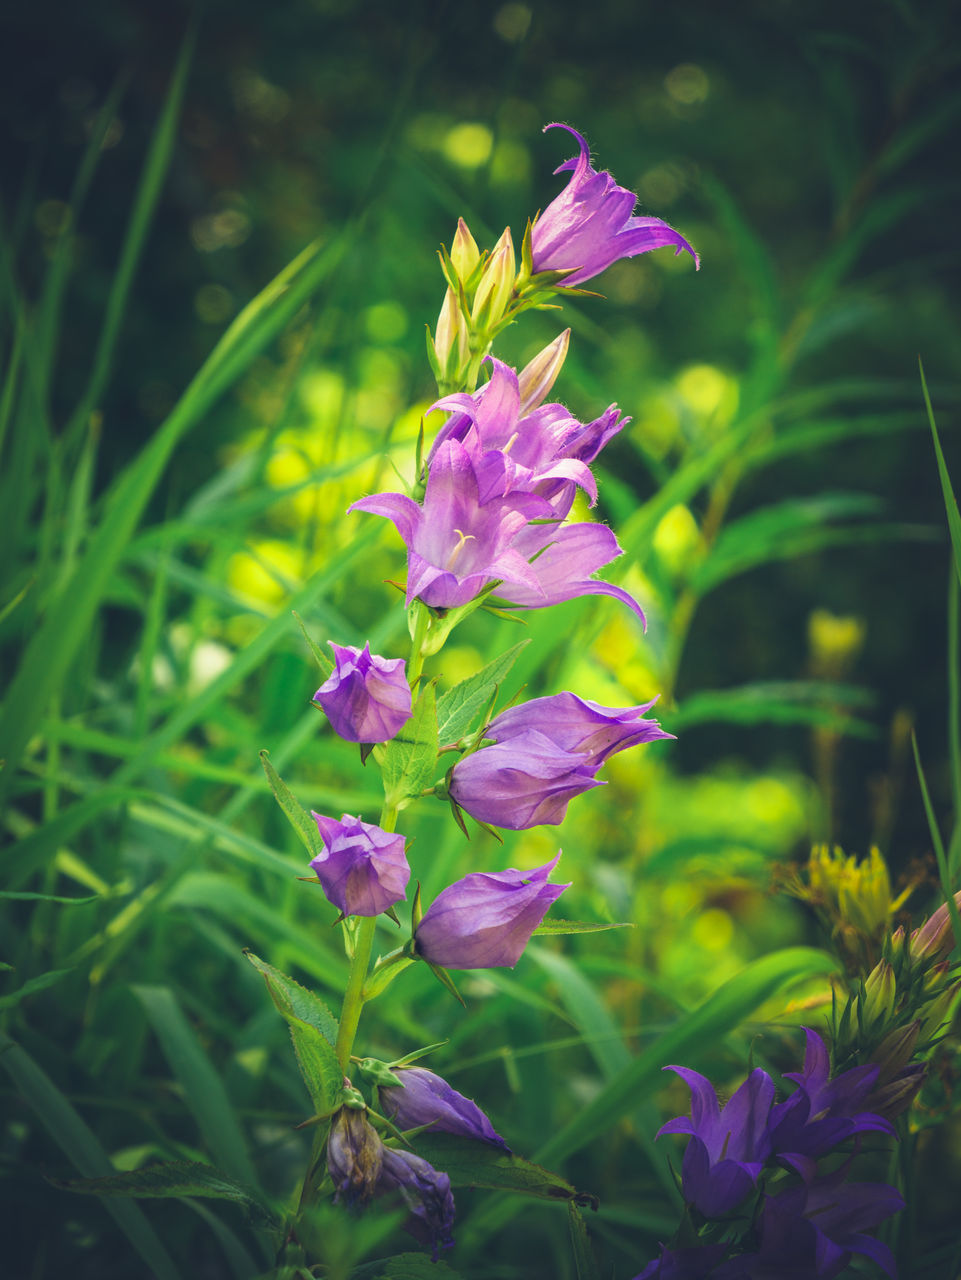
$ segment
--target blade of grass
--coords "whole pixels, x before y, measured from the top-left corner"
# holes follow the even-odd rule
[[[957,574],[952,571],[949,575],[948,610],[948,722],[951,774],[954,803],[954,824],[948,852],[949,867],[953,883],[961,867],[961,683],[959,679],[959,663],[961,659],[961,644],[958,639],[961,628],[961,596]]]
[[[248,1152],[246,1140],[222,1082],[181,1011],[172,991],[168,987],[135,985],[133,989],[144,1008],[170,1067],[182,1088],[185,1104],[193,1116],[216,1165],[243,1183],[259,1189],[257,1174]]]
[[[98,1140],[67,1099],[26,1052],[10,1038],[0,1033],[0,1062],[49,1134],[83,1177],[107,1176],[116,1172]],[[115,1220],[156,1280],[180,1280],[180,1273],[140,1208],[130,1201],[103,1201],[103,1207]]]
[[[932,435],[953,551],[954,564],[957,574],[961,579],[961,516],[946,465],[934,416],[923,367],[919,357],[919,370],[926,409]]]

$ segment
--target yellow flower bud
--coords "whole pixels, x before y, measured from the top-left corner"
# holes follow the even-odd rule
[[[514,250],[509,227],[504,232],[494,249],[481,277],[474,300],[471,317],[474,328],[481,332],[489,331],[495,327],[503,317],[513,290],[516,272]]]
[[[519,415],[522,419],[543,403],[552,388],[565,360],[569,346],[570,328],[563,331],[556,339],[537,354],[518,375],[520,398]]]
[[[457,228],[451,250],[450,257],[456,273],[460,280],[466,282],[477,266],[480,260],[480,253],[477,245],[466,223],[463,218],[459,218]]]

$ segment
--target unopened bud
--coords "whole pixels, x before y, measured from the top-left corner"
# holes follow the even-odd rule
[[[571,332],[568,327],[556,339],[537,354],[518,375],[520,401],[518,417],[522,419],[543,403],[553,386],[564,363],[567,354]]]
[[[914,1052],[919,1036],[921,1025],[920,1020],[916,1020],[889,1033],[872,1056],[872,1062],[879,1067],[878,1086],[882,1086],[890,1082],[909,1062]]]
[[[866,1031],[875,1025],[880,1024],[887,1020],[893,1012],[896,996],[896,981],[893,967],[885,960],[881,960],[870,973],[864,984],[864,998],[861,1010],[861,1027]]]
[[[495,247],[480,279],[472,308],[472,320],[474,327],[480,331],[490,331],[502,319],[513,290],[515,277],[515,259],[513,245],[509,228],[507,228]]]
[[[456,295],[452,289],[448,287],[437,322],[433,343],[439,367],[449,378],[467,362],[469,350],[469,331]]]
[[[949,907],[946,901],[917,929],[912,932],[908,948],[911,959],[915,961],[938,961],[949,955],[955,944]],[[961,890],[955,896],[955,904],[961,909]]]
[[[951,971],[952,967],[948,961],[942,961],[925,974],[922,988],[928,999],[920,1008],[921,1025],[919,1043],[923,1046],[938,1036],[949,1016],[961,984],[956,981],[951,981]]]
[[[871,1092],[864,1104],[866,1109],[890,1121],[907,1109],[923,1085],[927,1069],[923,1062],[906,1067],[892,1080]]]
[[[460,280],[466,283],[480,261],[480,253],[477,245],[466,223],[463,218],[459,218],[457,229],[451,249],[450,257],[455,271]]]
[[[344,1199],[347,1204],[365,1204],[372,1198],[381,1175],[384,1149],[382,1141],[367,1119],[366,1111],[349,1108],[340,1110],[333,1120],[327,1150],[328,1169],[337,1193],[336,1199]]]

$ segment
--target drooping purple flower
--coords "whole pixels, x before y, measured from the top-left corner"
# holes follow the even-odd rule
[[[473,969],[514,966],[550,906],[570,884],[548,884],[547,877],[560,858],[559,854],[544,866],[528,871],[511,869],[498,873],[472,873],[442,891],[429,908],[414,931],[415,952],[429,962],[446,968]]]
[[[698,1072],[678,1066],[664,1068],[680,1075],[691,1088],[692,1114],[670,1120],[658,1131],[657,1138],[666,1133],[682,1133],[691,1135],[682,1161],[682,1188],[685,1199],[707,1218],[720,1216],[735,1208],[752,1189],[771,1150],[768,1122],[775,1095],[774,1081],[762,1069],[755,1069],[721,1110],[715,1092],[709,1081]]]
[[[441,1077],[421,1066],[394,1068],[394,1073],[401,1082],[400,1086],[382,1086],[379,1091],[384,1113],[402,1130],[426,1127],[433,1131],[441,1131],[485,1142],[509,1152],[502,1138],[496,1133],[487,1117],[474,1102],[455,1090]]]
[[[403,659],[390,660],[371,654],[368,642],[362,650],[352,646],[342,646],[329,642],[335,656],[335,670],[314,695],[314,701],[320,705],[337,734],[346,741],[369,744],[386,742],[394,737],[411,716],[411,691],[404,674]]]
[[[382,1172],[384,1148],[380,1138],[369,1122],[365,1110],[345,1107],[338,1111],[332,1122],[327,1149],[328,1169],[336,1191],[335,1201],[345,1200],[348,1205],[366,1205],[377,1191]]]
[[[431,1247],[433,1259],[437,1259],[439,1248],[453,1246],[452,1228],[455,1215],[455,1206],[448,1175],[435,1169],[426,1160],[407,1150],[383,1147],[383,1164],[378,1192],[398,1190],[411,1214],[404,1227],[417,1239]]]
[[[717,1267],[726,1252],[726,1247],[722,1244],[676,1249],[670,1249],[662,1244],[659,1256],[651,1262],[633,1280],[707,1280],[717,1275]]]
[[[561,164],[555,172],[571,171],[571,177],[566,187],[534,222],[532,230],[533,272],[576,269],[561,282],[562,286],[577,286],[597,275],[617,261],[670,244],[676,253],[688,251],[699,268],[698,254],[682,236],[659,218],[632,215],[638,199],[635,194],[617,185],[608,171],[594,171],[590,161],[590,151],[582,135],[568,125],[553,123],[544,128],[564,128],[576,138],[580,149],[579,155]]]
[[[511,830],[523,830],[539,825],[558,825],[564,818],[571,798],[604,783],[595,779],[593,769],[582,754],[561,749],[545,733],[532,729],[513,737],[510,741],[482,748],[460,760],[453,768],[449,784],[449,795],[476,820]]]
[[[357,501],[348,509],[367,511],[391,519],[408,548],[407,604],[417,598],[436,608],[452,608],[466,604],[497,580],[520,584],[540,595],[539,583],[525,557],[512,547],[513,541],[530,519],[550,517],[552,512],[545,500],[529,492],[517,491],[504,496],[481,496],[481,455],[467,450],[458,440],[447,440],[438,450],[430,467],[423,505],[400,493],[375,494]]]
[[[318,877],[328,900],[346,915],[376,916],[405,897],[410,870],[404,851],[405,840],[402,835],[385,832],[381,828],[345,814],[340,821],[312,812],[325,847],[323,852],[309,863]]]
[[[889,1248],[870,1234],[888,1217],[904,1207],[904,1200],[894,1188],[882,1183],[846,1183],[845,1168],[825,1178],[792,1188],[774,1197],[765,1197],[759,1221],[760,1239],[758,1251],[738,1259],[748,1280],[829,1280],[844,1271],[856,1253],[868,1257],[891,1276],[896,1275],[894,1260]]]
[[[797,1083],[798,1089],[791,1097],[772,1108],[769,1126],[772,1152],[794,1168],[806,1179],[812,1179],[816,1170],[816,1158],[825,1154],[857,1133],[871,1131],[893,1134],[895,1130],[888,1120],[868,1109],[865,1104],[877,1081],[879,1069],[876,1065],[858,1066],[831,1078],[829,1051],[822,1038],[811,1029],[805,1027],[806,1049],[803,1071],[785,1073],[785,1077]]]
[[[494,745],[484,747],[460,760],[453,768],[448,789],[452,798],[476,819],[507,829],[520,830],[541,824],[556,825],[564,819],[570,799],[601,783],[594,775],[610,755],[629,747],[661,738],[672,738],[655,721],[643,718],[654,702],[630,708],[607,708],[567,692],[526,702],[497,716],[485,730],[485,738],[494,739]]]

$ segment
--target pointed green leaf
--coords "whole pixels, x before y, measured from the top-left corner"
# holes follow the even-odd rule
[[[613,922],[607,923],[570,921],[561,919],[545,919],[534,931],[534,936],[555,935],[566,935],[597,932],[628,927],[634,927],[632,922]]]
[[[313,1027],[325,1038],[332,1047],[336,1044],[338,1024],[322,1000],[311,991],[262,960],[248,949],[243,952],[250,963],[264,976],[268,990],[277,1008],[285,1018],[292,1017]]]
[[[297,611],[292,612],[299,625],[306,643],[312,655],[326,678],[334,671],[334,663],[326,653],[317,645],[309,634],[302,619]]]
[[[288,1024],[299,1068],[317,1114],[328,1115],[337,1107],[342,1097],[344,1077],[339,1065],[336,1054],[324,1035],[314,1027],[287,1013],[285,1017]]]
[[[594,1196],[579,1191],[564,1179],[538,1165],[506,1152],[490,1144],[449,1134],[422,1132],[413,1142],[415,1153],[449,1176],[452,1186],[465,1186],[504,1190],[550,1200],[564,1200],[586,1205],[597,1204]]]
[[[476,717],[486,709],[497,687],[507,675],[521,651],[530,642],[525,639],[494,659],[481,670],[444,693],[437,702],[437,713],[439,742],[444,745],[455,742],[472,726]]]
[[[569,1227],[576,1270],[577,1280],[599,1280],[599,1274],[591,1246],[584,1217],[579,1207],[572,1201],[568,1201]]]
[[[429,1255],[422,1253],[406,1253],[393,1257],[387,1261],[382,1271],[378,1273],[376,1280],[460,1280],[460,1273],[454,1270],[442,1260],[432,1261]]]
[[[723,723],[747,725],[766,724],[802,724],[823,727],[850,736],[873,738],[878,736],[878,729],[868,721],[849,713],[847,707],[870,707],[874,700],[870,691],[825,681],[758,681],[733,688],[698,692],[685,699],[682,704],[666,714],[664,718],[672,732],[701,723]]]
[[[919,369],[927,415],[931,429],[940,481],[950,534],[956,571],[961,580],[961,517],[942,449],[922,364],[919,359]]]
[[[437,768],[438,742],[437,714],[434,685],[430,683],[425,686],[415,704],[411,719],[402,727],[399,734],[374,754],[381,764],[385,792],[389,804],[400,808],[433,784]]]
[[[100,900],[101,895],[97,894],[82,897],[60,896],[36,892],[16,891],[8,891],[0,890],[0,898],[31,901],[44,901],[67,905],[83,905]]]
[[[273,1214],[257,1192],[210,1165],[195,1162],[179,1161],[152,1165],[138,1170],[103,1177],[79,1179],[47,1179],[54,1185],[64,1190],[90,1195],[137,1198],[201,1197],[232,1201],[241,1205],[261,1222],[274,1226],[279,1225]]]
[[[316,823],[297,801],[270,762],[268,752],[263,750],[259,754],[272,791],[289,822],[309,853],[312,859],[321,855],[325,848]]]

